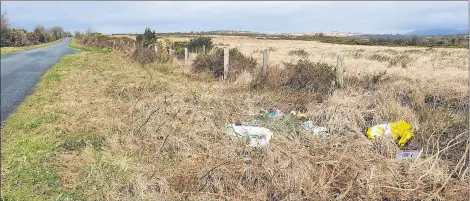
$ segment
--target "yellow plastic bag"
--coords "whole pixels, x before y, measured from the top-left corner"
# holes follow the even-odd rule
[[[371,127],[368,129],[366,135],[367,135],[369,139],[375,139],[376,136],[381,136],[383,135],[388,136],[392,136],[401,148],[402,147],[409,141],[407,140],[411,139],[414,135],[414,130],[412,130],[411,125],[406,122],[402,120],[400,120],[400,121],[387,124],[382,124]]]

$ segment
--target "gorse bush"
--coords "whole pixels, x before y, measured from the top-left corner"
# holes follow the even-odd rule
[[[281,87],[286,87],[297,91],[314,92],[325,94],[331,94],[335,88],[334,84],[335,78],[334,67],[326,63],[320,62],[315,63],[305,59],[301,59],[296,62],[284,62],[285,69],[275,68],[271,68],[265,77],[260,70],[255,76],[252,82],[252,88],[270,88],[275,89]]]
[[[298,56],[304,59],[307,59],[309,55],[309,53],[302,49],[297,49],[299,50],[293,50],[289,51],[288,55],[291,56]]]
[[[414,60],[413,58],[408,55],[404,54],[396,55],[392,57],[391,57],[384,55],[378,54],[374,54],[368,57],[370,60],[374,60],[382,62],[388,62],[390,67],[396,66],[399,65],[403,68],[407,68]],[[417,50],[413,50],[414,53]],[[406,52],[409,53],[411,53],[411,51]]]
[[[304,60],[300,59],[297,63],[284,63],[287,71],[287,80],[284,85],[296,90],[303,91],[307,91],[323,93],[331,93],[334,88],[334,82],[335,78],[334,67],[327,64],[328,63],[320,62],[315,63],[308,60]]]
[[[202,47],[205,46],[205,51],[208,52],[212,49],[213,41],[212,43],[212,38],[208,37],[199,37],[191,39],[190,40],[188,44],[187,42],[187,47],[190,52],[202,51]]]
[[[145,48],[149,47],[157,42],[157,37],[155,31],[152,32],[149,28],[146,28],[143,34],[138,34],[136,37],[136,43],[139,47],[143,47]]]
[[[188,42],[186,41],[175,41],[173,44],[173,48],[175,52],[174,53],[177,59],[184,59],[184,48],[186,48],[188,44]]]
[[[224,72],[224,50],[220,48],[215,48],[211,53],[207,54],[199,54],[193,62],[192,67],[192,71],[197,73],[206,72],[211,73],[214,77],[218,77],[223,76]],[[228,74],[229,78],[233,80],[238,75],[244,71],[249,71],[247,72],[253,73],[257,65],[256,59],[246,56],[240,52],[237,48],[233,48],[229,50],[229,70]]]
[[[136,37],[136,48],[132,56],[133,60],[136,61],[141,64],[147,64],[155,62],[157,59],[157,52],[156,54],[154,45],[156,45],[157,41],[157,37],[155,31],[152,32],[149,28],[146,28],[143,34],[138,34]]]
[[[223,76],[224,72],[223,65],[224,62],[223,57],[223,50],[216,49],[213,53],[207,54],[199,54],[194,60],[192,64],[192,71],[196,73],[206,72],[211,73],[214,77],[218,77]]]

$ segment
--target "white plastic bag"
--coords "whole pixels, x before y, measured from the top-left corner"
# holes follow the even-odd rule
[[[251,147],[264,147],[268,145],[273,135],[273,133],[269,129],[261,127],[249,126],[238,126],[234,124],[228,124],[228,132],[229,136],[235,137],[238,138],[249,138]]]
[[[306,129],[310,132],[315,135],[322,135],[327,136],[329,135],[328,130],[328,129],[324,127],[320,127],[314,126],[312,121],[309,120],[309,121],[304,122],[305,129]]]

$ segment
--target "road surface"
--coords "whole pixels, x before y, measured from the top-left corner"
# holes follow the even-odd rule
[[[5,121],[10,114],[15,110],[17,106],[21,104],[25,97],[31,93],[34,89],[41,77],[46,71],[50,67],[60,60],[64,56],[75,52],[75,50],[69,47],[71,38],[67,38],[60,42],[49,46],[40,48],[18,52],[11,53],[1,56],[1,66],[0,70],[1,74],[1,125]]]

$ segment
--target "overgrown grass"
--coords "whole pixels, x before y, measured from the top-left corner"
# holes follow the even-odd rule
[[[434,86],[390,73],[380,73],[369,76],[345,77],[346,86],[325,98],[317,92],[294,90],[288,87],[276,87],[264,89],[252,89],[213,79],[213,75],[191,73],[167,64],[136,64],[113,52],[106,54],[94,51],[84,51],[64,58],[44,75],[37,89],[9,119],[2,131],[2,157],[1,192],[4,197],[13,200],[204,200],[222,199],[251,200],[285,200],[290,199],[337,200],[434,199],[463,200],[467,198],[468,184],[465,180],[468,170],[461,159],[468,150],[464,145],[468,131],[468,96],[455,89]],[[410,122],[415,128],[415,138],[405,147],[411,149],[424,148],[423,156],[415,160],[398,161],[393,157],[398,149],[393,142],[371,141],[363,133],[371,125],[399,120]],[[259,120],[261,125],[276,132],[268,149],[254,150],[243,141],[229,138],[226,133],[225,123]],[[283,79],[288,78],[303,88],[328,83],[330,64],[304,62],[290,67],[289,71],[309,75],[275,74],[274,65],[269,71]],[[265,119],[259,117],[259,109],[273,107],[285,110],[307,110],[316,125],[330,128],[330,137],[322,137],[309,134],[303,127],[303,122],[295,118]],[[404,71],[410,69],[390,69]]]
[[[64,40],[64,38],[51,42],[45,43],[29,46],[15,47],[0,47],[0,51],[1,55],[2,55],[14,52],[26,50],[34,49],[43,47],[58,43]]]

